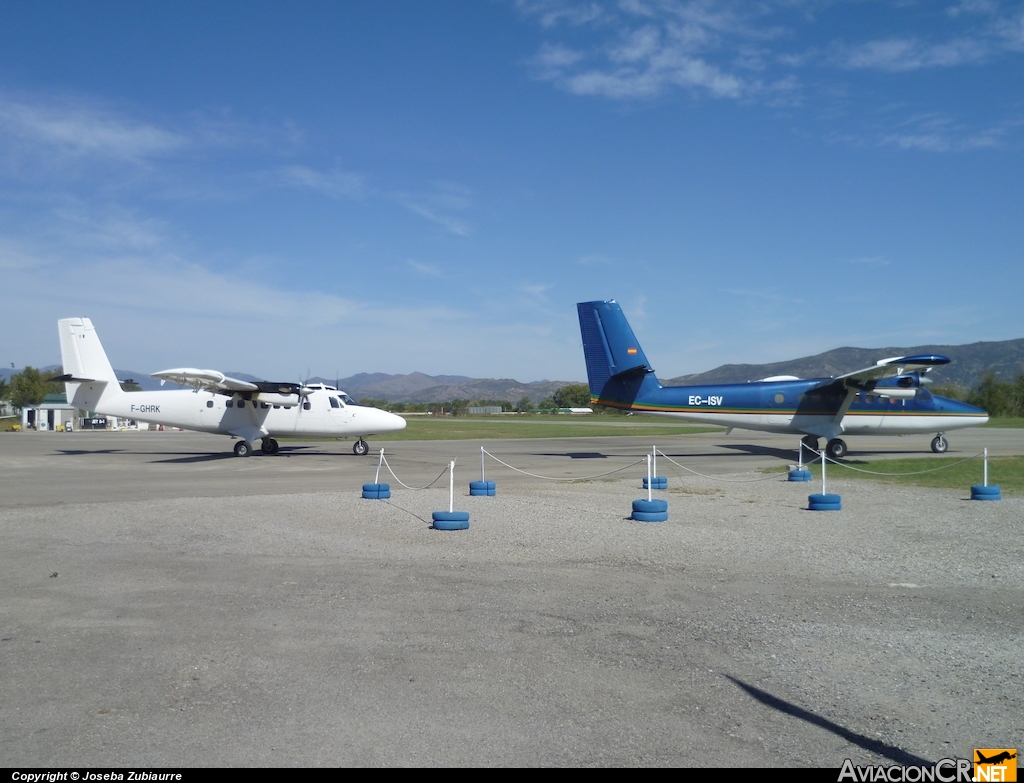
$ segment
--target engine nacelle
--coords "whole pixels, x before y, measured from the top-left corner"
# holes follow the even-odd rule
[[[887,388],[877,387],[868,394],[884,398],[899,399],[914,399],[918,393],[916,388],[907,389],[905,388]]]
[[[294,394],[283,394],[267,392],[259,392],[252,395],[253,402],[257,401],[264,404],[273,405],[288,408],[296,407],[299,403],[300,398]]]

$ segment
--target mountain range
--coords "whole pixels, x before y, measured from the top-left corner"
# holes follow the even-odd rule
[[[766,364],[727,364],[703,373],[661,379],[664,385],[690,385],[746,382],[779,375],[791,375],[803,378],[835,376],[870,366],[880,359],[896,356],[939,354],[951,358],[951,364],[936,368],[929,374],[935,386],[955,385],[966,389],[976,386],[987,372],[993,372],[999,380],[1011,381],[1024,372],[1024,338],[1006,341],[973,343],[966,345],[926,345],[872,349],[842,347],[804,358]],[[507,400],[514,403],[524,396],[536,404],[563,386],[584,381],[548,381],[522,382],[512,379],[477,379],[465,376],[442,375],[432,376],[415,372],[408,374],[361,373],[341,379],[314,377],[306,380],[310,383],[323,383],[340,388],[356,399],[369,397],[397,402],[446,402],[454,399],[485,400]],[[115,370],[119,380],[134,379],[145,391],[162,388],[159,381],[140,371]],[[264,379],[240,372],[227,372],[230,377],[253,381]],[[61,374],[61,367],[53,365],[41,368],[45,373]],[[0,376],[7,380],[17,369],[0,369]]]

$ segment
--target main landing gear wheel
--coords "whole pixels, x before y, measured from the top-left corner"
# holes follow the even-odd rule
[[[239,441],[234,448],[234,455],[240,457],[249,457],[252,451],[252,447],[250,443],[246,441]]]
[[[353,454],[360,456],[365,456],[369,451],[369,446],[367,442],[361,438],[353,444]]]
[[[829,458],[834,459],[840,459],[846,456],[848,452],[848,448],[846,443],[842,440],[837,438],[829,441],[826,446],[826,452]]]
[[[806,435],[800,440],[805,449],[811,451],[807,455],[808,458],[812,458],[819,448],[819,437],[812,435]]]
[[[279,444],[275,439],[268,437],[262,438],[262,445],[261,449],[263,454],[270,455],[278,454],[279,448]]]
[[[945,453],[948,449],[948,442],[944,437],[942,433],[939,433],[931,442],[931,450],[935,453]]]

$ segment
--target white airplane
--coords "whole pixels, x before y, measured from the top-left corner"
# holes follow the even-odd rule
[[[250,456],[254,440],[260,440],[263,454],[276,454],[280,446],[274,436],[358,437],[352,452],[364,456],[370,449],[363,436],[400,431],[406,427],[406,420],[396,414],[357,404],[343,392],[323,384],[252,382],[231,378],[217,371],[192,368],[177,368],[154,373],[153,377],[192,387],[187,389],[124,393],[89,318],[72,318],[58,320],[64,375],[52,380],[65,381],[68,401],[77,408],[103,414],[240,438],[234,449],[235,456]]]

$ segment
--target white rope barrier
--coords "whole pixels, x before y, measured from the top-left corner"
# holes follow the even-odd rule
[[[700,473],[677,462],[663,452],[658,451],[664,458],[681,469],[697,476],[704,478],[718,481],[738,483],[751,483],[770,480],[776,480],[780,477],[774,474],[759,478],[749,479],[732,479],[721,476],[713,476]]]
[[[424,487],[414,487],[407,485],[399,479],[386,459],[383,455],[383,449],[382,451],[382,456],[383,464],[387,466],[388,470],[397,483],[398,483],[403,487],[410,490],[424,490],[431,487],[450,469],[447,465],[434,480]]]
[[[953,467],[983,456],[984,452],[973,455],[949,464],[939,466],[934,468],[911,472],[897,473],[874,471],[855,467],[847,463],[839,462],[832,458],[827,456],[824,451],[820,452],[805,446],[810,451],[836,465],[858,472],[874,475],[893,477],[909,476],[920,475],[935,472]],[[818,459],[813,459],[809,464],[813,464]]]
[[[528,472],[517,468],[503,461],[485,450],[481,450],[486,454],[500,464],[516,472],[532,477],[544,480],[557,481],[573,481],[588,480],[602,477],[623,471],[635,466],[644,462],[644,460],[638,460],[625,466],[603,473],[589,476],[577,477],[555,477],[545,476]]]

